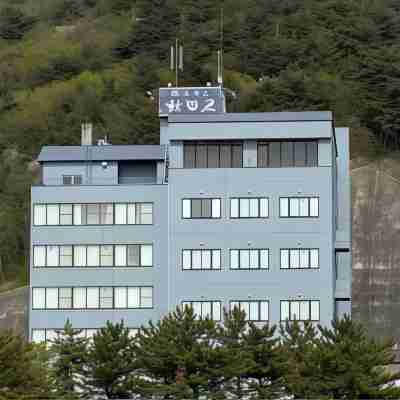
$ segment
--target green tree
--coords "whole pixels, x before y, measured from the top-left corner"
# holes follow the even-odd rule
[[[137,364],[135,352],[134,340],[129,334],[129,329],[125,327],[123,322],[114,324],[108,321],[105,327],[100,329],[93,337],[93,343],[90,345],[85,365],[85,382],[87,393],[105,396],[109,399],[114,399],[131,398],[132,394],[135,390]]]
[[[24,34],[31,29],[34,23],[34,19],[25,15],[22,11],[16,8],[12,7],[5,7],[0,10],[0,38],[7,40],[14,40],[23,38]]]
[[[46,351],[43,347],[26,342],[21,336],[14,335],[11,331],[0,332],[0,398],[11,399],[38,398],[46,399],[50,397],[50,381],[48,365],[48,356]]]
[[[52,341],[51,346],[51,353],[53,360],[51,366],[52,374],[54,378],[54,384],[58,395],[70,399],[78,397],[78,391],[83,389],[82,383],[87,354],[87,339],[81,336],[82,330],[77,329],[73,329],[71,322],[68,319],[63,329],[57,338]]]

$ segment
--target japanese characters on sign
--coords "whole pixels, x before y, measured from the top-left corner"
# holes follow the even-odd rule
[[[197,113],[223,113],[225,110],[225,99],[222,89],[218,87],[206,87],[204,88],[160,88],[159,93],[159,115],[166,115],[174,113],[186,114]]]

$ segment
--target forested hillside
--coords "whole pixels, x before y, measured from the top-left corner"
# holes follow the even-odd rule
[[[5,280],[24,281],[28,238],[29,186],[37,174],[37,167],[33,162],[42,144],[79,144],[81,121],[92,121],[95,125],[95,134],[99,137],[107,134],[112,143],[157,143],[158,136],[157,100],[147,93],[173,80],[168,63],[169,47],[178,36],[184,44],[185,69],[180,83],[197,85],[216,80],[217,58],[216,52],[220,45],[220,15],[223,6],[225,86],[233,91],[228,97],[229,111],[334,110],[338,124],[352,127],[352,154],[373,157],[383,148],[396,148],[400,143],[400,1],[393,0],[207,0],[0,0],[0,206],[0,283]]]

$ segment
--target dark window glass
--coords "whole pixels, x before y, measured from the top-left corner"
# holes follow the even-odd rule
[[[89,204],[86,206],[87,210],[87,224],[90,225],[95,224],[99,224],[100,222],[100,205],[98,204]]]
[[[271,142],[269,145],[269,167],[280,167],[281,160],[280,153],[280,142]]]
[[[232,146],[232,168],[241,168],[242,166],[243,148],[241,144],[235,144],[233,145]]]
[[[312,167],[318,166],[318,142],[314,141],[315,142],[308,142],[306,145],[307,162],[307,166]]]
[[[191,202],[192,210],[191,217],[194,218],[201,218],[202,214],[202,203],[201,199],[193,199]]]
[[[292,167],[293,165],[293,142],[282,142],[281,145],[281,166],[284,167]]]
[[[189,144],[185,144],[184,147],[184,168],[195,168],[195,162],[196,146],[194,145]]]
[[[63,176],[63,185],[71,185],[72,183],[72,176]]]
[[[306,166],[306,143],[302,142],[295,142],[295,166],[297,167],[301,167]]]
[[[207,145],[205,144],[199,144],[197,145],[196,158],[196,168],[207,168]]]
[[[216,144],[212,144],[207,146],[208,154],[208,168],[219,168],[219,145]]]
[[[269,156],[268,151],[269,153],[269,147],[267,143],[259,143],[257,147],[258,167],[263,168],[268,167],[269,165]]]
[[[140,246],[138,245],[128,245],[128,250],[127,257],[128,257],[127,261],[127,265],[130,266],[139,266],[140,264]]]
[[[211,218],[211,213],[212,215],[211,208],[211,199],[203,199],[202,202],[202,210],[201,217],[206,218]]]
[[[220,148],[220,167],[223,168],[230,168],[231,166],[231,145],[221,145]]]

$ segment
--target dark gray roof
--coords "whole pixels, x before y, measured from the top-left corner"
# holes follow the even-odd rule
[[[38,160],[40,162],[63,161],[83,161],[87,160],[96,161],[139,160],[163,160],[165,151],[164,146],[156,145],[107,145],[103,146],[43,146],[39,155]]]
[[[227,123],[232,122],[279,122],[302,121],[333,121],[333,116],[331,111],[308,111],[306,112],[279,112],[257,113],[231,113],[209,114],[201,114],[197,113],[189,114],[168,114],[168,122],[175,123],[192,123],[196,122],[200,123],[213,122],[223,122]]]

